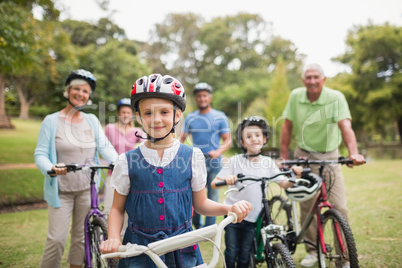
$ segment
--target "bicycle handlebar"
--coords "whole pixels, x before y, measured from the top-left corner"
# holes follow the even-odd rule
[[[113,170],[114,166],[114,164],[104,165],[87,165],[71,164],[67,164],[69,165],[62,166],[58,166],[56,165],[57,168],[67,168],[67,172],[74,172],[80,170],[84,170],[85,172],[86,168],[88,171],[89,169],[93,170],[102,169],[106,169]],[[47,174],[52,175],[56,174],[54,170],[49,170],[48,169]]]
[[[286,160],[279,162],[283,165],[308,165],[312,164],[319,165],[340,164],[348,165],[353,164],[353,159],[346,159],[346,158],[342,156],[335,160],[311,160],[307,158],[300,158],[293,160]],[[366,162],[367,161],[363,162],[366,163]]]
[[[228,216],[218,225],[215,224],[210,226],[192,231],[148,244],[148,246],[133,244],[122,245],[118,247],[118,252],[110,253],[101,255],[102,259],[111,258],[125,258],[137,256],[144,254],[148,255],[158,267],[167,267],[162,261],[159,256],[163,255],[169,252],[172,252],[176,250],[191,246],[195,244],[213,239],[215,236],[214,242],[216,246],[220,247],[222,234],[224,229],[228,224],[237,222],[237,214],[233,212],[229,212]],[[210,264],[214,268],[219,258],[219,251],[214,249],[212,259]]]
[[[237,174],[238,180],[236,181],[240,182],[248,180],[255,181],[259,181],[263,180],[268,181],[272,180],[277,177],[280,176],[284,175],[290,177],[289,181],[295,183],[296,179],[296,175],[294,171],[290,169],[289,170],[285,170],[274,175],[275,176],[269,177],[253,177],[247,176],[241,173]],[[226,180],[222,181],[218,181],[214,184],[217,186],[222,186],[227,185],[227,184]],[[311,172],[311,169],[309,168],[305,168],[304,170],[303,168],[302,174],[306,174]]]

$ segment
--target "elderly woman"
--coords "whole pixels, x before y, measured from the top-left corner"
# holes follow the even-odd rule
[[[90,208],[90,186],[87,176],[81,172],[67,173],[66,168],[56,167],[71,163],[83,163],[90,158],[98,158],[100,153],[105,160],[111,162],[115,161],[118,155],[106,137],[98,119],[95,115],[82,112],[82,108],[87,104],[96,87],[96,80],[92,73],[81,69],[72,72],[67,78],[64,96],[67,101],[66,107],[60,111],[46,116],[41,126],[34,155],[36,165],[45,176],[44,187],[44,198],[48,204],[48,227],[46,245],[42,260],[41,267],[60,267],[70,224],[70,219],[72,218],[70,249],[68,259],[71,267],[82,267],[85,258],[84,241],[84,219]],[[51,169],[55,171],[55,175],[48,175],[47,171]]]

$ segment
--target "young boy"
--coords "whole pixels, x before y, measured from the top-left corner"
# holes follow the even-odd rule
[[[279,169],[273,160],[269,157],[260,155],[263,147],[269,140],[269,126],[264,118],[256,116],[251,116],[243,120],[238,126],[236,133],[236,137],[238,144],[245,153],[237,155],[230,158],[228,163],[222,169],[212,183],[212,187],[218,188],[215,184],[217,181],[226,180],[228,186],[232,188],[237,180],[236,175],[240,173],[262,177],[270,177],[279,172]],[[255,231],[255,223],[262,208],[262,196],[260,187],[260,183],[256,183],[251,181],[246,181],[242,183],[248,185],[243,191],[232,193],[226,197],[224,204],[230,205],[235,203],[239,200],[247,200],[253,205],[254,209],[248,215],[242,223],[236,224],[231,224],[226,227],[225,238],[226,249],[225,250],[225,260],[228,268],[235,267],[237,262],[237,268],[244,267],[248,267],[249,259]],[[289,182],[283,177],[278,177],[272,181],[276,181],[283,188],[291,187],[294,184]],[[293,168],[296,172],[300,173],[302,168]]]
[[[191,231],[191,225],[192,205],[198,213],[210,216],[226,215],[231,210],[239,216],[238,222],[242,221],[253,207],[246,201],[240,201],[230,205],[224,205],[207,199],[205,194],[206,172],[203,154],[199,149],[182,144],[174,138],[175,127],[180,120],[186,105],[185,90],[181,83],[173,77],[166,75],[153,74],[148,77],[144,76],[136,81],[131,92],[131,105],[136,111],[137,120],[142,126],[146,141],[140,144],[137,148],[119,156],[112,175],[112,185],[115,189],[113,202],[109,217],[108,240],[102,243],[101,248],[102,253],[116,252],[119,245],[121,245],[120,233],[123,223],[123,217],[125,209],[129,217],[128,226],[123,241],[123,245],[129,242],[142,245]],[[181,250],[165,254],[162,258],[168,267],[192,267],[203,263],[198,246],[194,246]],[[147,255],[119,260],[119,267],[156,267]]]

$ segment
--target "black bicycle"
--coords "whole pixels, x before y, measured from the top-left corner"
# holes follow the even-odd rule
[[[283,171],[271,177],[263,177],[249,176],[241,174],[237,175],[237,181],[234,188],[229,189],[225,194],[234,191],[240,191],[246,188],[248,186],[241,183],[245,181],[252,181],[256,183],[261,183],[262,202],[263,206],[256,223],[255,236],[251,254],[250,252],[250,260],[249,267],[256,267],[257,264],[265,262],[268,268],[284,267],[288,268],[295,267],[295,265],[287,245],[286,233],[282,225],[278,225],[274,223],[271,217],[271,211],[270,204],[266,196],[266,187],[270,182],[270,181],[279,176],[291,176],[290,181],[295,182],[296,178],[293,170],[286,170],[288,171]],[[218,181],[215,186],[221,186],[226,185],[226,181]],[[310,169],[306,169],[302,172],[310,172]]]

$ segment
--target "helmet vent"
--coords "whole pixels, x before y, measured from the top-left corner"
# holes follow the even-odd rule
[[[174,80],[170,77],[168,77],[164,79],[163,82],[165,84],[171,84],[173,81]]]

